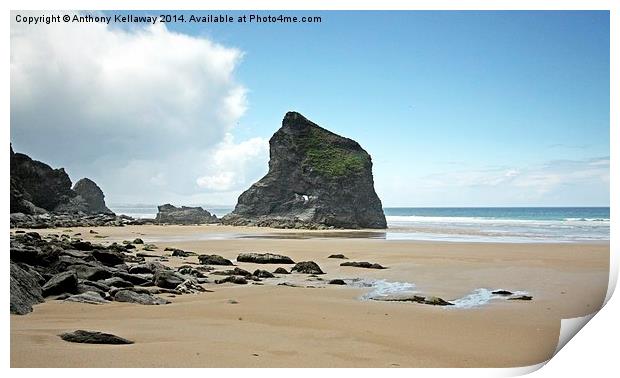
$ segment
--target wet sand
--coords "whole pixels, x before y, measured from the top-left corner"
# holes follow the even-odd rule
[[[550,359],[557,343],[561,319],[586,315],[601,307],[607,288],[609,265],[609,244],[552,244],[462,243],[395,241],[349,237],[299,239],[295,231],[219,226],[130,226],[119,228],[73,228],[69,234],[80,232],[83,238],[102,243],[140,238],[159,247],[153,254],[164,254],[164,247],[175,247],[200,253],[217,253],[233,261],[239,252],[274,252],[290,256],[296,261],[315,260],[327,274],[321,278],[365,278],[414,283],[419,292],[449,300],[461,297],[478,288],[524,290],[535,298],[531,301],[492,301],[482,307],[463,309],[418,304],[359,300],[365,289],[329,285],[318,288],[277,286],[270,284],[245,286],[205,284],[212,292],[168,298],[174,303],[163,306],[145,306],[123,303],[92,305],[51,301],[35,306],[34,312],[25,316],[11,315],[11,367],[508,367],[532,365]],[[62,341],[57,334],[76,329],[99,330],[134,340],[136,344],[117,346],[72,344]],[[332,253],[342,253],[352,261],[379,262],[390,269],[377,270],[338,266],[343,261],[326,258]],[[316,284],[305,275],[292,275],[280,279],[307,285]],[[239,264],[245,270],[257,268],[273,271],[278,265]],[[178,266],[197,259],[170,258],[169,265]],[[37,231],[43,233],[63,233],[62,229]],[[95,238],[92,230],[107,238]]]

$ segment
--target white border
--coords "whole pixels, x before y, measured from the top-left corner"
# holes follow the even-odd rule
[[[311,10],[370,9],[495,10],[549,10],[554,9],[577,10],[588,9],[611,10],[611,74],[610,78],[611,126],[611,193],[619,193],[618,176],[614,168],[620,166],[616,150],[620,136],[618,130],[620,123],[617,107],[620,84],[617,74],[618,61],[618,1],[548,0],[476,1],[450,0],[423,1],[419,0],[403,1],[392,0],[374,1],[298,0],[294,1],[274,0],[261,1],[239,0],[222,1],[218,0],[197,2],[188,0],[172,1],[153,0],[149,1],[94,0],[87,3],[74,0],[53,1],[29,0],[19,1],[9,0],[3,2],[3,37],[0,42],[5,53],[2,63],[6,83],[10,83],[9,55],[10,9],[78,9],[83,10],[94,9],[212,9],[216,10],[269,9]],[[610,289],[607,296],[608,303],[590,324],[543,369],[535,374],[544,377],[570,375],[607,376],[616,369],[618,326],[620,320],[618,298],[609,301],[617,282],[618,268],[618,227],[611,222],[611,258]],[[428,376],[499,376],[523,374],[535,370],[540,366],[517,369],[419,369],[414,372],[404,369],[394,369],[378,371],[373,369],[322,370],[319,374],[369,376],[377,373],[398,376],[409,376],[413,373]],[[206,374],[250,374],[260,376],[314,376],[317,372],[307,369],[297,369],[293,372],[288,369],[233,369],[225,371],[214,371]],[[10,102],[10,88],[4,85],[1,104],[2,126],[0,130],[4,141],[9,141]],[[8,193],[9,164],[7,152],[2,157],[2,178],[5,194],[0,213],[9,214]],[[8,371],[12,374],[29,375],[51,374],[76,375],[85,373],[77,369],[49,370],[44,371],[23,369]],[[4,367],[10,366],[9,314],[6,310],[2,347]],[[88,374],[94,376],[106,376],[113,373],[102,369],[89,369]],[[2,301],[8,302],[8,278],[3,279]],[[614,219],[619,205],[616,196],[611,197],[611,212]],[[159,376],[170,372],[151,368],[146,374]],[[174,374],[205,374],[200,371],[180,370]],[[113,374],[136,374],[136,372],[127,370],[115,370]],[[4,230],[8,230],[8,217],[1,217]],[[2,234],[5,250],[8,245],[8,235]],[[8,255],[2,265],[7,273]]]

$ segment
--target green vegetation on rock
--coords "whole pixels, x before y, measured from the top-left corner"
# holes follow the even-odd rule
[[[348,174],[362,172],[369,156],[362,150],[355,151],[342,146],[339,146],[331,143],[331,135],[326,131],[316,128],[310,128],[308,135],[300,139],[300,144],[305,153],[303,164],[310,167],[314,170],[326,177],[341,177]]]

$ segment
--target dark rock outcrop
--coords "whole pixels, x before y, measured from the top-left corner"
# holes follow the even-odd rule
[[[240,253],[237,258],[237,262],[241,262],[263,264],[293,264],[295,263],[291,258],[287,256],[270,253]]]
[[[42,162],[34,160],[24,154],[14,152],[11,145],[10,154],[10,213],[20,213],[26,215],[41,215],[48,212],[61,213],[100,214],[114,215],[105,205],[103,192],[93,181],[86,178],[78,181],[72,190],[71,185],[71,180],[63,168],[53,169],[48,165]],[[25,218],[32,226],[32,220]]]
[[[282,126],[270,139],[270,150],[269,173],[239,196],[238,202],[233,212],[222,219],[223,224],[265,226],[283,228],[309,228],[313,229],[334,228],[375,228],[382,229],[387,227],[381,203],[374,189],[371,157],[357,142],[340,136],[320,127],[296,112],[288,112],[283,119]]]
[[[23,315],[32,311],[32,306],[43,302],[42,292],[41,287],[36,276],[21,268],[18,264],[11,262],[10,265],[10,311],[11,313]]]
[[[77,195],[71,188],[71,180],[63,168],[57,169],[53,169],[48,165],[42,162],[34,160],[22,153],[14,153],[11,146],[10,153],[11,203],[11,213],[15,213],[19,212],[27,214],[33,214],[39,212],[41,208],[46,211],[51,211],[55,210],[57,206],[68,202]]]
[[[97,213],[110,214],[114,213],[106,206],[104,199],[105,197],[103,192],[95,182],[87,178],[83,178],[77,181],[73,187],[73,191],[83,198],[86,204],[87,213]]]
[[[59,336],[64,340],[70,342],[78,343],[101,344],[133,344],[133,341],[111,334],[94,331],[77,330],[73,332],[64,333]]]
[[[273,273],[276,274],[289,274],[291,273],[286,270],[286,269],[282,267],[277,267],[279,268],[275,269]]]
[[[340,279],[333,279],[329,281],[328,284],[337,285],[346,285],[346,282],[344,280]]]
[[[200,224],[219,223],[219,219],[208,211],[200,207],[189,207],[183,206],[179,208],[169,204],[158,206],[158,212],[155,220],[157,223],[174,224]]]

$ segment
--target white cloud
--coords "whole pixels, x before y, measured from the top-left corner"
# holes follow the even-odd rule
[[[86,175],[98,181],[110,202],[162,202],[172,197],[180,200],[208,195],[209,191],[223,191],[237,189],[249,184],[261,174],[255,163],[265,156],[265,140],[257,138],[235,143],[231,133],[247,109],[246,88],[235,80],[235,72],[243,56],[243,51],[216,43],[205,37],[190,36],[170,31],[162,24],[124,30],[101,24],[74,24],[26,25],[13,22],[11,26],[11,137],[16,150],[30,154],[53,165],[66,167],[73,180]]]
[[[248,178],[253,176],[253,172],[265,170],[268,158],[268,140],[261,138],[255,138],[236,144],[232,135],[228,133],[222,143],[218,146],[213,155],[208,161],[208,166],[206,169],[212,173],[199,177],[196,181],[197,185],[202,188],[206,188],[215,191],[228,191],[236,189],[241,189],[248,182]]]

